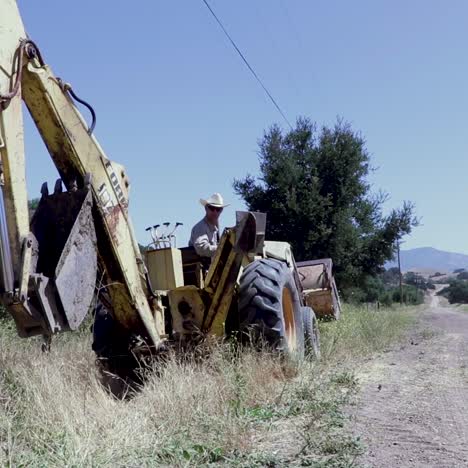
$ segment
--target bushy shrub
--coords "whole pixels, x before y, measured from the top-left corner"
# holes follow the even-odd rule
[[[450,303],[468,303],[468,281],[456,279],[451,281],[449,286],[440,291],[439,294],[447,298]]]
[[[366,293],[362,288],[356,287],[349,287],[351,288],[346,288],[340,291],[340,294],[343,301],[348,302],[352,304],[359,304],[365,302],[366,294]]]
[[[422,304],[424,300],[424,294],[422,290],[414,286],[410,285],[403,285],[402,292],[403,293],[402,302],[408,305],[415,305]],[[401,297],[399,288],[394,288],[392,292],[392,298],[394,302],[400,302]]]
[[[380,297],[380,301],[382,304],[383,305],[388,307],[392,305],[393,303],[393,295],[391,291],[387,291]]]
[[[434,289],[435,287],[432,281],[427,279],[423,276],[417,273],[413,272],[407,272],[404,276],[403,280],[405,284],[413,286],[424,291],[428,289]]]
[[[400,302],[400,290],[399,285],[395,285],[393,277],[391,284],[385,284],[384,279],[389,277],[384,274],[374,277],[367,277],[362,280],[360,287],[348,288],[342,291],[341,294],[344,301],[356,304],[368,302],[373,303],[378,302],[387,306]],[[416,284],[403,284],[403,303],[413,305],[421,304],[424,300],[424,291],[428,289],[435,289],[435,285],[419,275],[411,274],[408,278]]]

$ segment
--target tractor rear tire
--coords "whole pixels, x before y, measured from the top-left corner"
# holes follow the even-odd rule
[[[316,359],[320,359],[320,335],[318,325],[318,321],[314,312],[311,307],[302,307],[302,316],[304,333],[305,347],[305,351],[306,355],[313,357]]]
[[[248,265],[245,269],[240,279],[238,308],[241,334],[257,340],[261,339],[274,349],[291,358],[300,359],[304,356],[304,336],[300,297],[292,272],[284,262],[272,259],[260,259]]]

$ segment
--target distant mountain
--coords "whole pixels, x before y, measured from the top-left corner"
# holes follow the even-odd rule
[[[400,255],[401,259],[401,265],[402,271],[417,271],[434,272],[438,271],[442,273],[450,273],[457,269],[464,268],[468,270],[468,255],[457,253],[446,252],[430,247],[424,247],[407,250],[402,250]],[[397,260],[387,263],[386,268],[397,266]]]

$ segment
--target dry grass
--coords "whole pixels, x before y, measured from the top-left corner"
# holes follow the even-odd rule
[[[340,364],[348,362],[353,363],[358,357],[367,356],[386,349],[401,337],[402,333],[414,320],[414,313],[419,307],[404,307],[376,310],[369,310],[355,306],[346,305],[343,320],[323,324],[321,329],[322,339],[322,355],[326,361]]]
[[[450,307],[454,308],[459,311],[464,312],[468,312],[468,304],[463,304],[451,305],[449,304]]]
[[[220,464],[232,466],[351,466],[360,449],[359,443],[343,431],[344,419],[340,409],[358,387],[351,368],[353,360],[381,349],[399,337],[408,323],[408,313],[404,311],[367,312],[348,308],[341,322],[324,324],[322,328],[322,362],[306,360],[293,370],[272,354],[235,349],[227,344],[218,345],[203,363],[169,361],[159,377],[152,375],[143,389],[132,400],[122,401],[111,398],[99,385],[89,338],[85,333],[58,337],[49,354],[42,354],[37,340],[20,340],[4,324],[0,330],[0,465],[15,467],[86,467],[197,466]]]

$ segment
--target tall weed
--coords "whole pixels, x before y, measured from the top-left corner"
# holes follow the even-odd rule
[[[57,467],[202,466],[217,464],[233,466],[351,466],[361,447],[359,442],[343,432],[344,418],[340,408],[359,388],[350,364],[357,359],[383,349],[399,338],[411,321],[410,311],[401,309],[370,312],[354,307],[346,307],[340,322],[321,324],[322,360],[304,360],[293,373],[286,367],[284,361],[274,354],[236,348],[225,342],[215,346],[203,361],[170,359],[158,373],[151,375],[143,388],[130,400],[122,401],[111,397],[100,385],[87,331],[74,335],[62,335],[55,340],[50,353],[40,352],[40,340],[20,340],[9,327],[0,326],[0,466]]]

